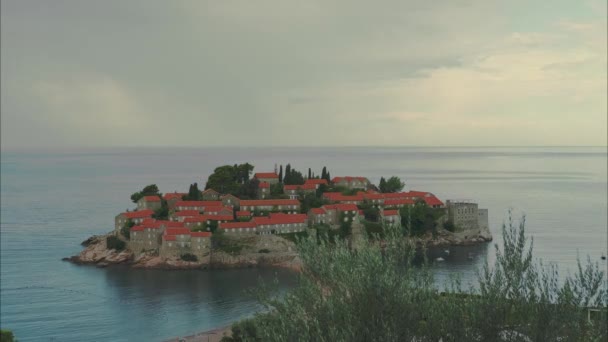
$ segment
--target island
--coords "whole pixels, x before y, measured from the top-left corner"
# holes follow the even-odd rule
[[[83,242],[85,249],[78,255],[63,259],[80,264],[92,264],[102,267],[117,264],[126,264],[136,268],[203,269],[271,266],[298,270],[300,266],[296,245],[299,239],[311,236],[325,237],[329,242],[344,238],[354,249],[362,239],[382,240],[384,230],[388,225],[400,228],[404,239],[409,239],[421,248],[479,244],[493,240],[488,223],[488,210],[479,208],[474,201],[450,200],[444,202],[429,192],[412,190],[403,191],[405,184],[397,177],[381,178],[378,185],[372,184],[365,176],[332,176],[325,166],[318,176],[309,168],[307,176],[288,165],[275,166],[274,171],[253,173],[254,165],[247,163],[220,166],[209,176],[204,189],[200,190],[197,183],[190,184],[188,192],[161,193],[156,185],[148,185],[130,197],[136,208],[120,213],[115,217],[113,230],[105,235],[94,236]]]

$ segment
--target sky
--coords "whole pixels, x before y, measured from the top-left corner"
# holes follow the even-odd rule
[[[258,0],[254,1],[74,0],[1,0],[1,148],[152,146],[605,146],[607,142],[607,9],[605,0],[569,0],[331,1]]]

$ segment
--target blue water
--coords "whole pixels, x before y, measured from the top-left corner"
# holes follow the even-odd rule
[[[292,166],[304,172],[309,166],[318,173],[325,164],[333,175],[362,175],[377,183],[380,176],[397,175],[406,181],[408,189],[431,191],[442,199],[473,199],[490,211],[490,222],[496,241],[500,243],[500,229],[507,208],[513,208],[517,214],[527,213],[527,231],[534,236],[535,254],[548,262],[557,263],[563,271],[574,270],[578,254],[598,260],[606,252],[607,234],[607,148],[364,148],[206,148],[202,149],[136,148],[62,151],[25,151],[1,152],[1,221],[0,326],[13,330],[21,341],[158,341],[171,337],[190,334],[224,325],[251,314],[258,308],[252,295],[244,291],[256,285],[259,277],[270,281],[277,273],[283,290],[293,285],[293,274],[271,270],[185,271],[131,270],[123,268],[102,269],[73,265],[59,260],[82,250],[79,243],[91,235],[111,231],[115,214],[133,206],[129,199],[130,194],[151,183],[156,183],[163,192],[186,191],[190,183],[197,182],[202,185],[215,166],[249,161],[256,166],[256,171],[270,171],[277,164],[291,162]],[[466,249],[453,249],[445,262],[435,264],[434,269],[439,282],[453,274],[459,274],[466,280],[473,279],[477,268],[487,259],[492,260],[494,255],[492,244]],[[467,257],[470,252],[476,255],[472,261]]]

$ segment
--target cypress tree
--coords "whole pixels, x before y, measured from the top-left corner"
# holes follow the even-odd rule
[[[326,179],[327,173],[327,172],[325,165],[322,169],[321,177],[322,179]]]
[[[312,177],[312,173],[311,168],[308,168],[308,179],[311,179]]]
[[[279,173],[278,178],[279,176],[279,182],[281,182],[282,184],[283,180],[283,167],[284,166],[280,165]]]

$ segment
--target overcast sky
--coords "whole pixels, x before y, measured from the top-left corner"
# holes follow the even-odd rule
[[[81,146],[344,145],[490,146],[507,145],[607,145],[607,91],[606,0],[351,1],[167,1],[1,0],[1,134],[3,148]]]

